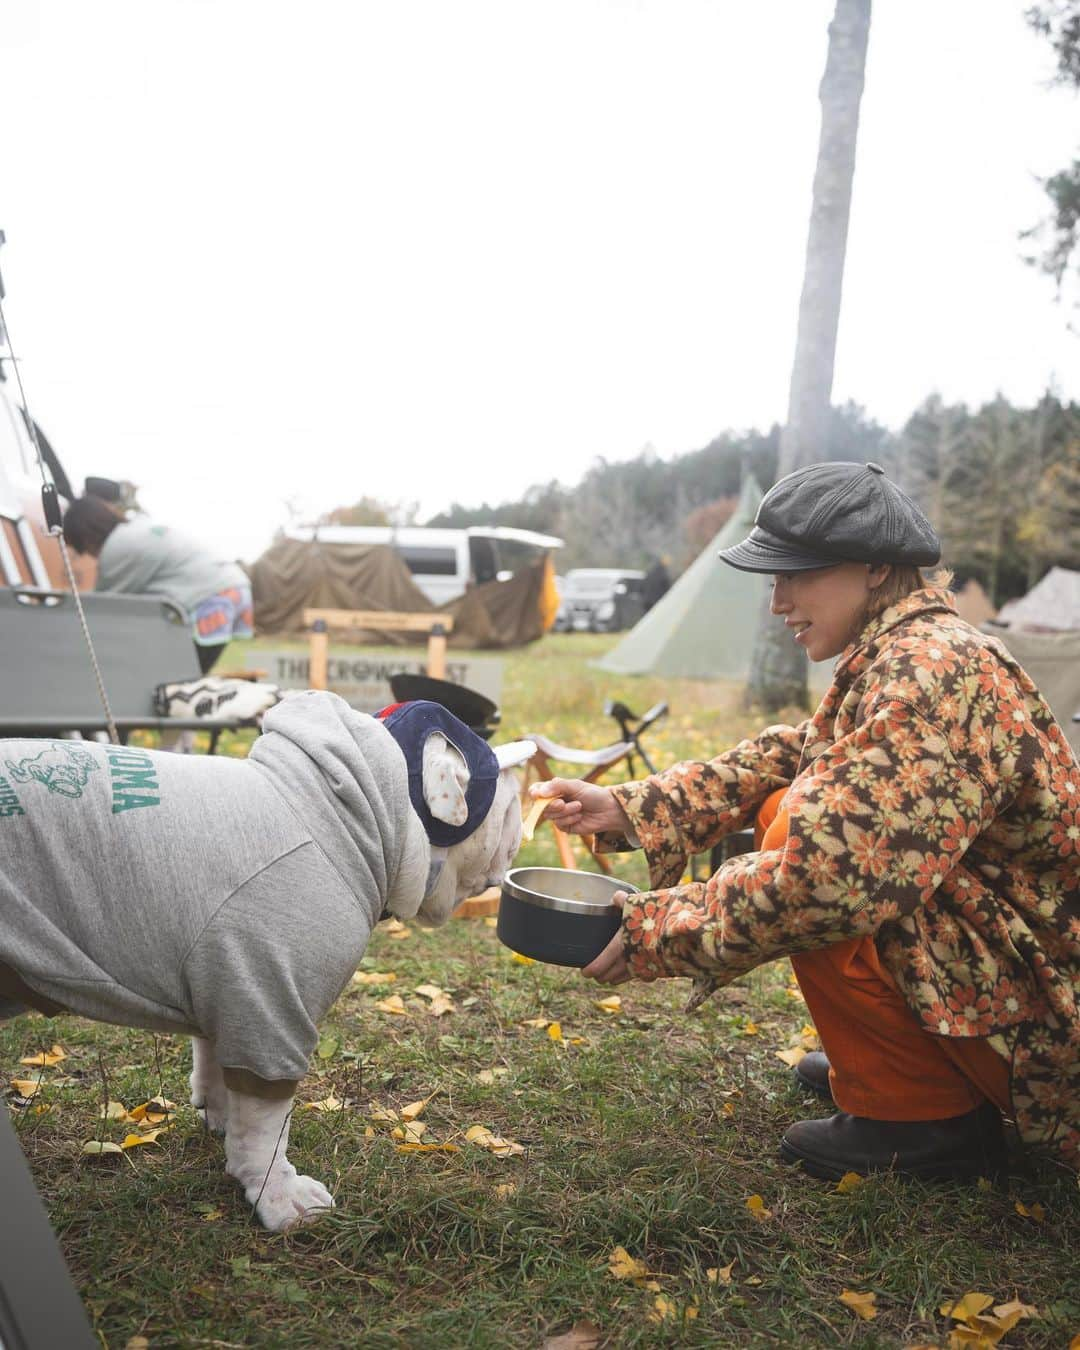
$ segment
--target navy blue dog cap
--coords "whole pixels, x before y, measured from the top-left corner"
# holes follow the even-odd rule
[[[500,770],[496,755],[487,742],[441,705],[426,700],[415,700],[392,705],[377,715],[401,748],[406,760],[410,800],[421,820],[431,843],[444,848],[460,842],[474,833],[486,817],[494,799]],[[423,750],[428,737],[436,732],[441,733],[453,747],[461,753],[469,770],[469,781],[465,795],[468,814],[465,822],[458,827],[436,819],[429,810],[423,794]]]

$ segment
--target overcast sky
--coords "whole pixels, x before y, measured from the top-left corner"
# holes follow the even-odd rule
[[[131,477],[149,511],[231,556],[254,559],[293,509],[309,515],[368,495],[389,503],[419,502],[422,517],[450,504],[514,498],[538,480],[578,481],[595,457],[628,458],[650,443],[662,457],[699,448],[720,432],[784,419],[819,122],[818,94],[833,0],[276,0],[5,0],[0,25],[0,221],[7,315],[32,409],[72,474]],[[1048,281],[1023,264],[1017,234],[1046,213],[1037,177],[1065,166],[1080,146],[1080,106],[1070,93],[1048,88],[1052,54],[1022,23],[1026,0],[874,0],[834,394],[896,429],[933,389],[950,399],[1034,401],[1050,381],[1077,398],[1080,348]]]

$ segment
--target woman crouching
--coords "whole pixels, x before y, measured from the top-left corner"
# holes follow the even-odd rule
[[[801,1080],[837,1103],[835,1115],[793,1124],[780,1142],[783,1156],[824,1178],[889,1169],[922,1178],[989,1176],[1005,1165],[1002,1113],[1014,1119],[1021,1140],[1048,1147],[1073,1168],[1080,1163],[1080,768],[1064,734],[1033,682],[998,642],[960,621],[945,586],[926,584],[919,569],[939,562],[939,541],[919,508],[876,465],[829,462],[788,474],[765,495],[749,537],[720,555],[737,569],[773,574],[772,608],[814,662],[838,658],[831,686],[814,715],[797,726],[772,726],[708,762],[684,762],[642,781],[609,788],[561,778],[533,786],[532,795],[552,797],[545,813],[561,830],[597,834],[604,849],[644,848],[653,891],[623,898],[621,932],[584,973],[603,983],[690,975],[697,983],[692,1006],[737,977],[775,958],[789,956],[824,1048],[796,1068]],[[749,824],[756,826],[758,850],[730,859],[705,883],[677,885],[688,859]]]

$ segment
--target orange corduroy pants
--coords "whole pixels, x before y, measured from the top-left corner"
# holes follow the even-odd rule
[[[1009,1109],[1009,1074],[1006,1062],[984,1039],[934,1036],[924,1030],[881,962],[873,938],[868,936],[792,956],[792,967],[830,1064],[830,1083],[835,1103],[848,1114],[879,1120],[910,1121],[946,1119],[970,1112],[988,1099],[1004,1111]],[[758,813],[755,836],[758,848],[778,849],[787,837],[788,817],[781,804],[786,790],[778,790],[767,799]]]

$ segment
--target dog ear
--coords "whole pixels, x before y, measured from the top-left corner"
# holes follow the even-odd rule
[[[440,732],[433,732],[424,743],[422,763],[423,783],[423,795],[428,808],[435,819],[451,825],[463,825],[469,817],[465,794],[470,780],[469,770],[463,755]]]

